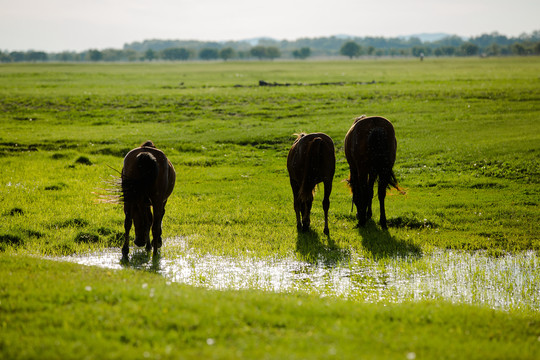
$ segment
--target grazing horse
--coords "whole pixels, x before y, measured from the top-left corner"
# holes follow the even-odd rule
[[[329,199],[332,188],[332,183],[335,170],[335,153],[334,144],[332,140],[328,135],[321,133],[306,134],[302,133],[297,138],[290,149],[287,160],[287,167],[294,198],[294,208],[296,215],[298,231],[305,231],[309,230],[310,224],[310,215],[315,187],[320,182],[324,182],[324,193],[323,206],[325,221],[324,234],[329,235],[328,222],[328,212],[330,203]]]
[[[152,141],[147,141],[139,147],[132,150],[125,156],[121,177],[121,186],[125,217],[124,225],[125,231],[125,238],[122,250],[123,255],[127,256],[129,252],[129,233],[133,222],[135,229],[135,245],[140,246],[146,245],[146,250],[149,251],[153,248],[155,254],[162,245],[161,233],[162,219],[164,215],[166,202],[173,190],[175,184],[176,174],[173,166],[162,151],[157,149]],[[152,229],[153,242],[150,242],[150,229]],[[153,207],[153,215],[151,209]]]
[[[357,208],[358,226],[363,226],[372,216],[372,203],[374,182],[378,179],[378,195],[380,206],[380,224],[382,228],[387,229],[386,217],[384,203],[387,188],[392,186],[400,191],[396,178],[392,169],[396,156],[397,143],[393,126],[388,120],[382,117],[368,117],[364,115],[355,119],[353,124],[346,135],[344,143],[345,153],[350,169],[350,176],[348,181],[353,195],[353,202]]]

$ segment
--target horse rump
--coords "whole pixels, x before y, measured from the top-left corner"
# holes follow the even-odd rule
[[[387,131],[381,127],[377,127],[370,130],[368,136],[368,150],[369,154],[368,156],[370,163],[370,173],[378,177],[379,184],[380,183],[386,184],[387,188],[393,187],[400,190],[395,174],[393,171],[393,164],[392,157],[390,152],[392,148],[388,141]]]
[[[304,202],[313,201],[314,194],[316,185],[321,182],[320,175],[320,167],[323,159],[321,154],[323,142],[322,137],[315,137],[308,145],[306,157],[305,169],[303,173],[303,177],[299,193],[300,200]]]
[[[126,174],[122,173],[122,179],[121,183],[122,191],[122,200],[126,203],[137,201],[142,198],[149,198],[150,189],[151,189],[158,175],[158,164],[154,155],[148,152],[141,152],[136,157],[136,171],[132,174]]]

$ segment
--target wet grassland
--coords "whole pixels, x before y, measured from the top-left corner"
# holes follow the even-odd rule
[[[164,358],[179,356],[322,357],[357,357],[360,352],[371,358],[451,357],[494,358],[506,355],[532,359],[540,353],[540,278],[538,267],[540,203],[540,63],[536,57],[499,59],[465,59],[298,62],[1,65],[0,70],[0,242],[2,269],[0,296],[0,348],[3,354],[31,358],[43,351],[58,355],[57,341],[74,358],[81,349],[91,357],[101,355],[93,347],[98,344],[113,358],[132,353]],[[105,202],[127,151],[150,138],[169,156],[177,171],[177,185],[168,203],[163,225],[164,247],[156,259],[136,249],[127,265],[119,262],[124,217],[121,206]],[[349,174],[342,141],[355,115],[383,115],[394,123],[398,145],[395,173],[408,194],[389,193],[386,203],[389,231],[378,228],[378,204],[374,201],[374,222],[357,230],[350,194],[343,181]],[[295,132],[326,132],[335,140],[337,163],[329,215],[330,237],[323,235],[322,189],[315,195],[311,232],[297,234],[285,160]],[[35,259],[35,255],[85,262],[90,252],[102,260],[103,270]],[[165,278],[143,271],[111,269],[133,267],[160,273]]]

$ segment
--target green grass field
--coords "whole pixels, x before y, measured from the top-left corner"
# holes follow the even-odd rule
[[[41,260],[34,256],[61,256],[120,246],[124,218],[121,206],[99,202],[100,195],[106,195],[127,151],[150,138],[168,155],[177,170],[177,183],[165,213],[163,258],[174,258],[176,248],[167,248],[167,238],[182,237],[190,251],[203,255],[257,258],[293,258],[309,262],[323,261],[338,265],[346,260],[340,254],[351,251],[378,264],[390,262],[410,266],[399,258],[424,256],[438,250],[481,251],[491,257],[540,250],[540,160],[540,60],[535,57],[514,58],[347,61],[113,64],[12,64],[0,66],[0,239],[2,269],[0,297],[0,355],[33,359],[41,353],[60,358],[62,347],[69,358],[102,356],[94,347],[107,349],[108,357],[143,356],[145,351],[157,358],[196,357],[325,357],[335,351],[336,357],[403,358],[414,353],[420,358],[537,358],[540,352],[538,306],[501,312],[467,305],[451,305],[442,300],[390,304],[382,300],[374,304],[297,294],[281,295],[255,291],[216,292],[186,287],[140,271],[107,271]],[[357,230],[350,194],[343,181],[349,174],[343,151],[343,139],[354,117],[364,114],[385,116],[394,123],[398,144],[395,172],[407,195],[391,193],[386,202],[389,233],[380,232],[376,222]],[[290,187],[285,162],[295,132],[327,132],[335,141],[337,164],[330,208],[330,237],[323,236],[322,192],[316,194],[312,214],[312,234],[297,234]],[[141,283],[154,284],[160,305],[155,309],[141,293]],[[131,321],[102,326],[98,319],[126,317]],[[100,292],[94,299],[84,289],[84,283]],[[259,80],[290,86],[258,87]],[[455,346],[448,347],[444,339],[456,333]],[[175,308],[172,318],[160,311]],[[378,204],[374,200],[374,217],[378,221]],[[184,303],[191,296],[205,301]],[[309,304],[304,314],[298,303]],[[368,332],[371,323],[380,332]],[[177,326],[174,336],[168,326]]]

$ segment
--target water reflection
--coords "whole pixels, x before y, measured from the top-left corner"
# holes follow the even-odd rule
[[[480,252],[439,251],[425,255],[407,243],[400,243],[388,235],[383,240],[394,249],[390,252],[382,252],[375,242],[369,242],[373,236],[363,236],[367,254],[359,254],[352,250],[339,249],[329,238],[320,239],[314,232],[298,235],[296,252],[285,258],[276,257],[260,258],[245,256],[220,256],[209,254],[200,254],[190,248],[188,238],[167,239],[163,248],[155,256],[140,249],[130,249],[131,258],[122,260],[120,248],[112,248],[93,254],[65,257],[60,260],[115,269],[128,267],[158,273],[175,282],[213,289],[255,289],[279,292],[299,291],[366,302],[398,302],[410,300],[441,299],[457,302],[483,305],[499,309],[519,309],[540,310],[540,276],[538,255],[531,251],[494,258]],[[381,242],[381,234],[377,234],[377,239]],[[403,249],[409,249],[408,255]]]
[[[153,272],[157,273],[161,273],[161,252],[159,249],[156,253],[150,252],[142,249],[138,249],[133,251],[132,257],[122,255],[120,262],[120,265],[127,268],[142,269]]]

